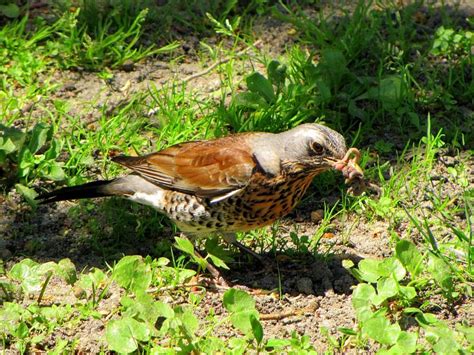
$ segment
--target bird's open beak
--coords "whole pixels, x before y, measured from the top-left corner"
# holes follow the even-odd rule
[[[358,149],[350,147],[343,158],[338,160],[329,158],[325,159],[328,164],[333,168],[342,172],[344,177],[346,178],[346,183],[349,183],[353,181],[358,179],[362,179],[364,175],[362,170],[358,164],[360,160],[361,155]]]

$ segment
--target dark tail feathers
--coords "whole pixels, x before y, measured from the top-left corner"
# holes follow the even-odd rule
[[[106,180],[104,181],[96,181],[77,186],[69,187],[62,188],[51,192],[40,195],[35,199],[40,201],[40,204],[45,204],[54,202],[58,201],[78,199],[93,198],[98,197],[111,196],[115,194],[107,187],[113,180]]]

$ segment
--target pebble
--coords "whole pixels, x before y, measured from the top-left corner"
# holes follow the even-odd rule
[[[310,216],[311,220],[313,223],[317,223],[321,221],[323,219],[324,215],[324,210],[320,209],[317,210],[313,211],[312,211]]]
[[[132,60],[128,60],[124,62],[121,67],[125,72],[130,72],[134,70],[135,68],[135,64]]]
[[[314,293],[313,288],[313,281],[308,277],[303,277],[299,279],[298,279],[296,283],[296,287],[299,292],[306,294],[312,294]]]
[[[75,286],[73,289],[74,294],[77,299],[84,299],[88,296],[87,295],[86,291],[82,288],[78,286]]]
[[[457,165],[458,164],[458,160],[454,157],[448,156],[442,156],[444,157],[440,157],[440,161],[446,166],[449,167],[453,167]]]
[[[8,249],[4,248],[2,249],[0,249],[0,259],[4,259],[4,260],[8,259],[12,256],[12,252]]]
[[[75,91],[77,88],[75,83],[73,82],[69,82],[67,83],[63,86],[63,90],[66,91]]]

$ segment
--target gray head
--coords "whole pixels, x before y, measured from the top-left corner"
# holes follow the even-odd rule
[[[308,173],[315,173],[334,168],[336,163],[345,157],[347,150],[345,140],[341,134],[325,126],[318,124],[312,123],[310,124],[302,124],[290,130],[277,134],[268,136],[256,143],[258,148],[255,154],[256,158],[265,171],[274,175],[284,166],[290,166],[293,171],[304,171]]]

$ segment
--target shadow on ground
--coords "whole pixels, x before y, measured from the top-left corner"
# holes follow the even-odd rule
[[[38,262],[58,261],[64,258],[70,258],[78,270],[96,267],[103,269],[125,255],[150,255],[157,258],[163,256],[171,259],[172,236],[178,234],[167,219],[151,209],[118,199],[110,199],[100,201],[86,202],[70,207],[70,203],[62,203],[54,205],[40,206],[34,210],[25,205],[19,210],[14,212],[10,210],[8,225],[3,226],[5,233],[3,238],[4,256],[7,268],[13,263],[25,258],[30,258]],[[348,295],[356,281],[342,265],[343,259],[351,259],[356,265],[361,258],[355,254],[348,253],[325,256],[292,251],[288,253],[280,252],[276,254],[270,253],[264,255],[264,264],[245,255],[233,254],[234,261],[229,263],[231,270],[222,270],[224,278],[231,284],[244,286],[253,289],[275,290],[293,295],[300,293],[322,295],[328,290]]]

